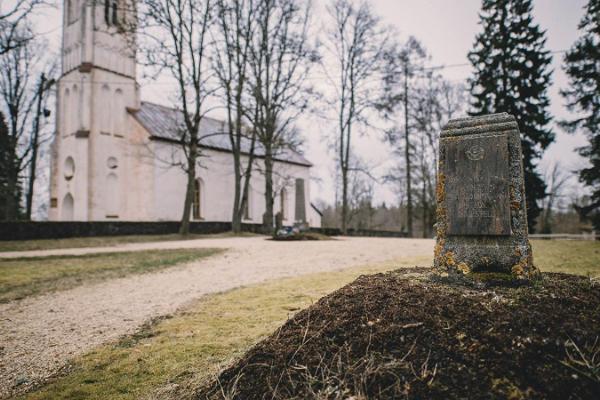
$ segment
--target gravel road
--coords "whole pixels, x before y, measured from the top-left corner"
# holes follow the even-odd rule
[[[112,251],[185,248],[228,248],[227,252],[198,261],[157,272],[132,276],[36,297],[32,297],[0,305],[0,398],[4,398],[23,388],[52,376],[73,357],[121,336],[135,332],[138,327],[151,318],[172,313],[201,296],[268,280],[317,272],[336,270],[397,259],[409,259],[415,257],[432,255],[433,240],[378,238],[344,238],[334,241],[276,242],[260,237],[246,238],[227,238],[130,244],[106,248],[63,249],[12,253],[3,253],[0,257],[37,256],[92,253]]]

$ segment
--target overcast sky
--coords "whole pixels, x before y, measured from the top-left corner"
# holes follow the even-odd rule
[[[472,71],[470,66],[455,66],[468,63],[467,54],[472,47],[475,36],[480,30],[478,14],[481,0],[372,0],[375,10],[386,24],[393,25],[400,33],[402,40],[411,35],[419,39],[426,47],[432,58],[432,65],[443,65],[448,66],[440,71],[446,78],[456,82],[466,82]],[[547,31],[547,50],[556,51],[567,50],[578,36],[577,26],[583,14],[584,0],[535,0],[534,5],[535,22]],[[301,124],[306,142],[304,148],[306,157],[314,163],[313,174],[316,179],[312,186],[312,198],[332,203],[334,199],[333,177],[335,168],[326,137],[334,127],[327,127],[323,122],[307,117]],[[573,149],[586,143],[583,137],[565,134],[557,127],[556,132],[557,140],[546,152],[542,163],[543,167],[558,160],[565,169],[575,169],[584,163]],[[390,163],[390,148],[381,143],[381,136],[375,133],[358,139],[356,149],[373,168],[374,175],[384,175]],[[554,54],[553,71],[553,84],[550,89],[551,113],[557,120],[568,115],[558,91],[566,86],[566,78],[561,68],[563,53]],[[42,17],[36,19],[38,32],[43,32],[50,41],[50,47],[58,53],[60,44],[61,10],[44,11]],[[165,84],[142,81],[142,99],[165,104]],[[396,203],[393,191],[379,183],[376,187],[376,202]]]

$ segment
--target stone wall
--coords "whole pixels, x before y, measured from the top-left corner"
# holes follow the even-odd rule
[[[78,237],[110,236],[125,235],[145,235],[176,234],[179,229],[179,221],[151,222],[101,221],[95,222],[57,221],[37,222],[17,221],[15,222],[0,222],[0,241],[17,240],[52,239]],[[190,222],[190,232],[197,234],[211,234],[231,231],[231,222]],[[349,230],[348,236],[391,237],[406,237],[404,232],[364,230]],[[311,228],[311,231],[331,236],[340,236],[340,230],[335,228]],[[242,228],[244,232],[262,233],[262,226],[258,224],[243,224]]]

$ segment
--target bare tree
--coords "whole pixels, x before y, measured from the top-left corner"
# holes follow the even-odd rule
[[[263,216],[263,224],[267,230],[273,230],[274,182],[274,162],[276,156],[287,148],[295,148],[299,142],[298,131],[293,125],[297,118],[308,106],[312,91],[306,80],[311,67],[318,59],[317,54],[308,42],[308,32],[311,8],[311,1],[287,0],[258,0],[256,7],[257,30],[253,38],[250,50],[251,80],[249,88],[255,107],[253,112],[249,116],[264,154],[265,198],[266,210]]]
[[[32,40],[20,40],[18,31],[14,39],[22,44],[16,47],[0,56],[0,108],[6,119],[7,137],[2,139],[3,165],[0,165],[0,174],[5,182],[1,193],[4,212],[3,219],[13,220],[22,217],[20,202],[23,181],[27,179],[25,172],[28,167],[33,167],[28,177],[32,184],[36,174],[35,165],[39,146],[46,138],[37,136],[32,122],[35,116],[38,93],[35,76],[48,68],[49,62],[45,51],[46,43]],[[23,28],[23,35],[27,36],[31,30],[27,28]],[[32,187],[29,187],[27,199],[32,195]],[[45,99],[40,98],[40,103]]]
[[[196,174],[201,150],[200,145],[203,138],[200,133],[201,120],[209,110],[206,103],[214,91],[211,81],[211,70],[209,62],[209,31],[213,23],[213,0],[145,0],[137,4],[139,19],[139,30],[142,40],[141,47],[146,63],[157,68],[159,73],[166,72],[176,81],[176,93],[175,108],[181,112],[182,117],[177,132],[171,132],[183,154],[184,161],[178,164],[184,169],[187,179],[186,189],[180,228],[181,235],[189,233],[190,217],[196,180]]]
[[[396,44],[386,55],[387,62],[386,67],[385,88],[386,94],[380,107],[385,113],[387,117],[393,118],[401,109],[404,121],[401,127],[389,131],[395,135],[403,134],[404,147],[405,173],[407,218],[407,232],[409,237],[413,237],[413,193],[412,186],[413,178],[411,156],[412,146],[410,136],[412,130],[411,111],[413,95],[412,91],[416,83],[416,79],[422,75],[424,63],[427,57],[425,50],[419,41],[415,37],[410,37],[403,46]],[[390,142],[398,144],[399,137]]]
[[[557,203],[561,200],[564,195],[564,190],[572,177],[573,176],[565,173],[559,162],[555,162],[546,172],[544,180],[547,185],[547,196],[542,201],[541,226],[540,233],[552,233],[553,228],[554,212],[558,205]]]
[[[28,25],[27,18],[38,6],[50,3],[44,0],[15,0],[8,3],[8,7],[2,7],[3,3],[0,2],[0,56],[15,49],[33,39],[34,35]]]
[[[227,130],[232,151],[234,174],[234,193],[232,217],[232,230],[238,234],[241,230],[241,224],[248,199],[248,194],[256,143],[256,129],[244,129],[244,123],[251,107],[246,98],[250,68],[249,62],[251,41],[256,29],[256,14],[257,0],[217,0],[217,38],[215,42],[214,62],[213,67],[218,80],[227,114]],[[247,156],[246,162],[243,166],[242,156],[245,152]]]
[[[410,187],[412,193],[413,207],[407,207],[407,220],[409,211],[419,210],[421,215],[421,232],[423,237],[430,237],[435,218],[435,190],[437,182],[437,159],[439,142],[438,135],[444,125],[453,117],[463,109],[465,91],[462,86],[450,83],[439,76],[422,69],[420,79],[414,79],[409,89],[410,94],[408,103],[402,102],[405,110],[405,123],[410,127],[412,139],[407,143],[405,134],[399,129],[393,129],[389,131],[386,139],[394,145],[394,153],[397,157],[397,163],[390,171],[387,176],[387,180],[403,187],[403,199],[407,200],[409,185],[405,182],[410,176],[412,183]],[[406,173],[408,166],[406,162],[406,146],[410,146],[408,154],[414,159],[411,174]]]
[[[332,0],[328,7],[328,13],[332,23],[326,37],[326,46],[333,60],[332,65],[324,65],[324,69],[334,90],[334,98],[332,102],[335,109],[337,122],[336,147],[337,159],[341,180],[342,192],[341,196],[342,208],[341,228],[344,235],[347,231],[349,204],[349,175],[353,167],[352,140],[356,125],[368,125],[369,111],[373,110],[376,106],[380,88],[379,79],[383,63],[388,33],[381,28],[379,18],[373,14],[369,4],[365,1],[339,0]]]

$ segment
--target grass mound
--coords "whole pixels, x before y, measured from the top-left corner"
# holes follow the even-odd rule
[[[541,281],[529,286],[473,284],[445,279],[434,279],[418,270],[403,269],[390,273],[365,276],[323,298],[316,304],[298,313],[271,336],[253,347],[242,359],[197,393],[197,398],[274,399],[390,399],[394,398],[431,399],[467,398],[472,399],[508,398],[513,399],[600,399],[600,284],[588,278],[556,273],[544,274]]]

